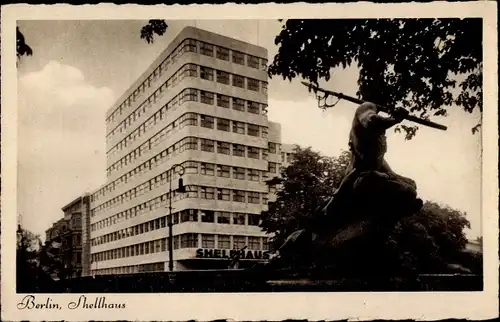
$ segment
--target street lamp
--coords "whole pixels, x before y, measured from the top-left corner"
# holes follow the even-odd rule
[[[183,181],[182,176],[185,172],[185,167],[179,164],[174,164],[169,171],[170,172],[169,179],[169,214],[168,221],[169,237],[168,241],[169,261],[169,271],[173,271],[173,232],[172,225],[173,227],[172,208],[172,179],[174,172],[179,174],[178,186],[177,190],[181,193],[184,193],[186,190]]]

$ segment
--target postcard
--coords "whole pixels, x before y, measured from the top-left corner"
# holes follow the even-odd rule
[[[497,3],[491,2],[379,4],[361,3],[343,4],[294,4],[154,6],[124,5],[2,5],[2,138],[1,143],[2,317],[7,320],[204,320],[227,319],[248,321],[297,319],[326,320],[492,318],[498,315],[498,131]]]

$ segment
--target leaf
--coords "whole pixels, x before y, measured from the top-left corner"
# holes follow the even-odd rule
[[[472,112],[477,109],[482,110],[482,19],[470,18],[465,19],[447,18],[441,19],[334,19],[285,20],[284,27],[274,40],[279,49],[269,67],[269,76],[280,75],[285,79],[291,80],[297,76],[312,82],[322,79],[328,81],[331,77],[331,70],[336,67],[359,66],[359,71],[357,96],[365,100],[388,106],[401,106],[424,117],[430,115],[447,116],[447,108],[454,104],[461,106],[465,111]],[[405,138],[410,139],[416,135],[416,131],[407,129]],[[460,84],[456,79],[464,79]],[[453,95],[458,89],[458,95]]]
[[[149,20],[148,24],[142,27],[141,30],[141,36],[140,34],[141,39],[145,39],[147,42],[149,44],[154,42],[154,35],[157,34],[158,36],[162,36],[166,31],[168,27],[167,23],[163,20]]]
[[[478,124],[474,126],[471,130],[472,134],[475,134],[479,132],[481,127],[481,123],[478,123]]]
[[[20,58],[25,55],[29,56],[33,55],[33,52],[30,46],[25,42],[25,38],[21,31],[20,31],[19,27],[16,27],[16,47],[17,57]]]

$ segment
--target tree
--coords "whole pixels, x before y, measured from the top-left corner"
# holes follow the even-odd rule
[[[26,43],[25,38],[21,31],[20,31],[19,27],[16,27],[16,48],[17,58],[19,59],[23,56],[30,56],[34,53],[33,52],[30,46]]]
[[[38,235],[24,229],[19,224],[17,231],[16,261],[16,276],[17,288],[19,292],[25,291],[37,283],[38,254],[41,247],[41,241]]]
[[[23,228],[19,225],[17,231],[16,277],[17,290],[22,293],[45,292],[54,287],[54,280],[67,277],[60,254],[60,244],[57,240],[51,242],[47,241],[43,244],[39,236]]]
[[[147,24],[141,28],[141,39],[145,39],[147,42],[149,44],[154,42],[154,35],[157,34],[158,36],[162,36],[166,31],[168,27],[167,23],[163,20],[149,20],[148,24]]]
[[[432,202],[426,202],[418,213],[402,219],[391,225],[389,230],[382,231],[358,244],[348,244],[340,253],[336,254],[336,261],[345,264],[343,268],[345,272],[352,272],[361,265],[378,266],[382,272],[396,274],[416,272],[436,273],[446,271],[449,263],[461,263],[463,251],[467,241],[463,230],[470,225],[463,212]],[[281,171],[281,178],[271,183],[280,182],[276,202],[270,204],[268,211],[263,212],[260,226],[268,233],[273,235],[272,244],[274,249],[278,249],[289,235],[300,229],[307,229],[319,223],[315,217],[318,208],[322,205],[342,179],[350,159],[349,152],[344,152],[338,157],[331,158],[322,156],[309,148],[305,149],[297,148],[292,163]]]
[[[477,109],[482,110],[482,19],[331,19],[287,20],[275,42],[279,49],[268,69],[269,77],[277,75],[289,80],[299,76],[317,85],[320,79],[330,80],[332,68],[358,65],[360,74],[358,80],[359,90],[357,94],[361,99],[374,102],[382,105],[403,107],[425,118],[431,115],[447,116],[447,107],[456,104],[471,113]],[[417,127],[402,126],[406,133],[408,140],[416,134]],[[473,134],[478,130],[479,124],[472,129]],[[459,91],[458,95],[452,94],[456,87]]]
[[[272,240],[274,248],[279,248],[289,234],[298,229],[312,224],[314,212],[325,202],[342,180],[350,158],[349,152],[344,152],[338,157],[334,158],[322,156],[310,148],[302,149],[297,145],[292,163],[281,171],[280,177],[271,181],[269,185],[279,185],[276,202],[270,203],[268,210],[263,212],[261,218],[261,226],[266,232],[274,235]]]

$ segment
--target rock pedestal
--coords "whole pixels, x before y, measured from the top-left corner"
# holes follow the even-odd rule
[[[324,268],[331,267],[332,269],[354,274],[362,274],[367,271],[374,272],[373,267],[378,260],[383,260],[375,250],[383,248],[388,233],[401,218],[418,213],[422,206],[422,202],[417,196],[415,182],[410,179],[394,175],[373,171],[356,174],[351,186],[342,188],[342,193],[336,194],[324,209],[316,215],[313,223],[310,228],[297,231],[289,236],[279,251],[279,260],[284,265],[300,267],[313,267]],[[360,267],[358,271],[352,267]]]

